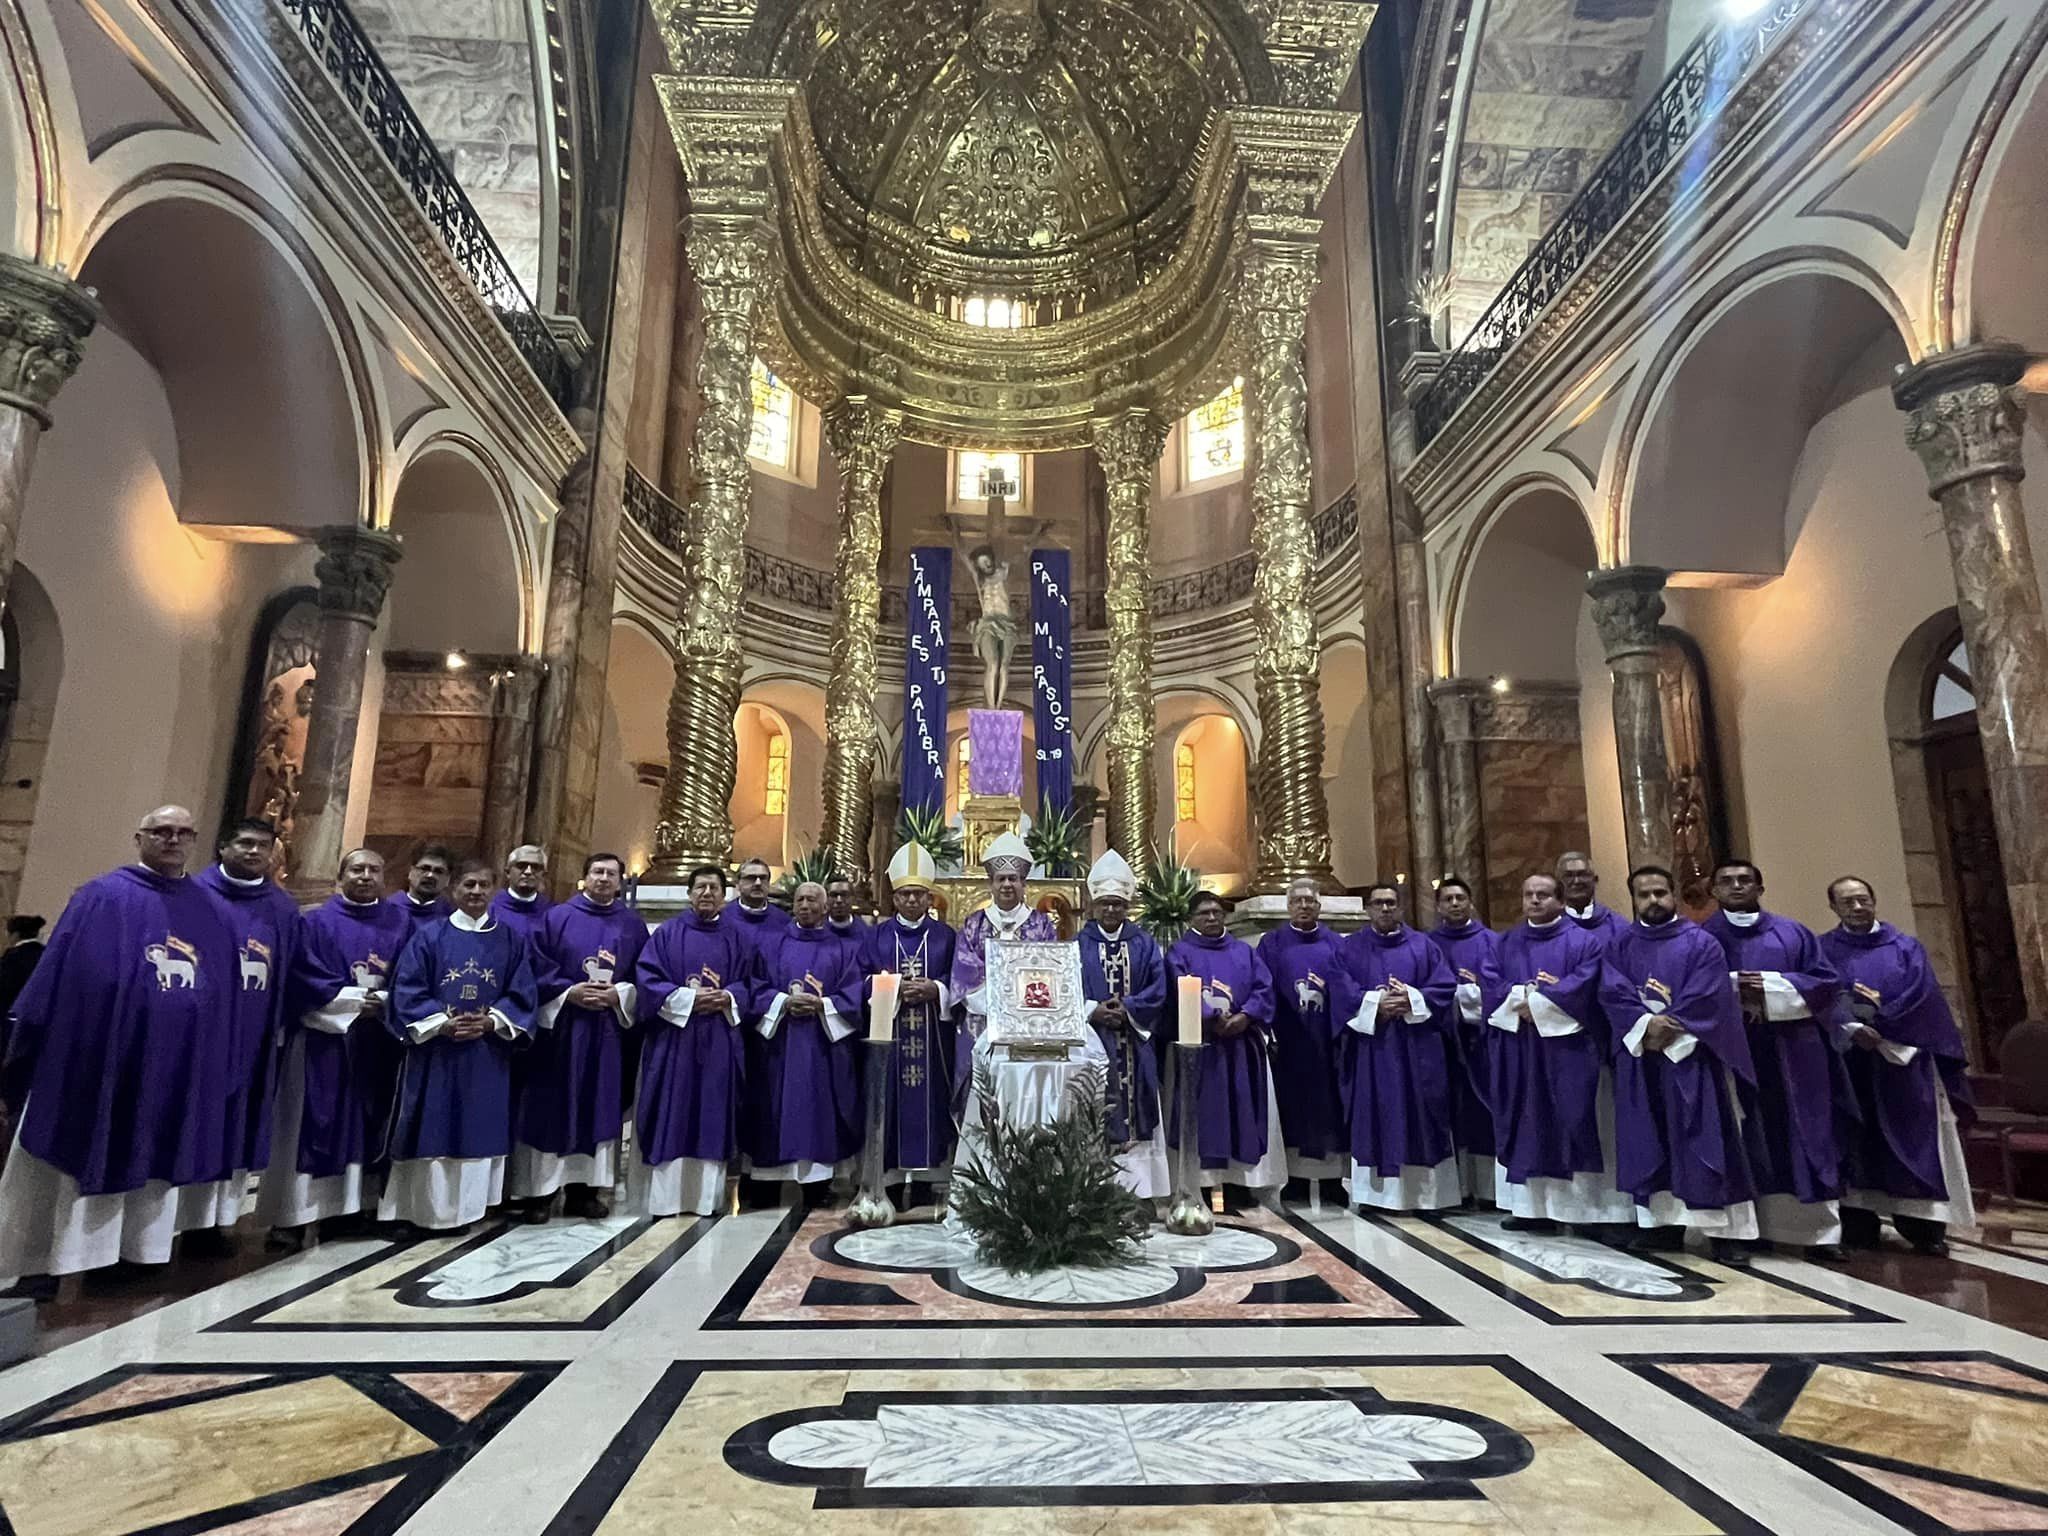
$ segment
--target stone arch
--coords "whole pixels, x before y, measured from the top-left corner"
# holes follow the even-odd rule
[[[13,690],[0,743],[0,783],[9,787],[0,807],[0,915],[17,913],[22,871],[44,775],[64,666],[64,639],[57,611],[44,587],[30,568],[17,564],[10,583],[5,616],[7,652],[3,662]]]
[[[499,657],[529,650],[540,626],[534,610],[535,575],[524,532],[503,474],[478,444],[455,433],[440,433],[419,443],[396,476],[387,526],[404,544],[387,603],[386,644],[392,651],[425,653],[464,651]]]
[[[1156,794],[1155,845],[1201,867],[1208,876],[1236,875],[1237,881],[1224,880],[1228,894],[1238,894],[1252,873],[1256,852],[1251,773],[1252,742],[1241,710],[1221,689],[1172,685],[1155,696],[1155,741],[1152,766]],[[1176,749],[1205,721],[1218,722],[1197,732],[1201,766],[1212,781],[1193,826],[1183,826],[1176,809]],[[1234,772],[1227,764],[1233,752],[1238,760]]]
[[[11,211],[5,237],[4,252],[50,265],[57,259],[64,185],[59,167],[58,137],[42,83],[47,73],[21,9],[11,1],[0,5],[0,179],[0,192]]]
[[[1481,514],[1467,538],[1446,597],[1442,647],[1448,675],[1456,677],[1500,677],[1568,681],[1577,679],[1574,644],[1587,574],[1601,563],[1593,524],[1577,494],[1559,477],[1539,471],[1513,479]],[[1511,628],[1507,615],[1524,616],[1536,611],[1556,622],[1532,641],[1527,627]]]
[[[748,679],[740,698],[741,713],[751,706],[772,713],[788,737],[790,754],[786,809],[783,818],[783,856],[770,861],[781,867],[817,845],[823,818],[823,760],[827,731],[824,712],[825,695],[819,680],[789,672]],[[760,774],[741,736],[732,807],[735,830],[735,857],[744,851],[740,842],[741,799],[750,794],[758,801],[762,789]]]
[[[600,731],[591,846],[612,848],[626,858],[629,875],[643,872],[652,860],[660,790],[669,757],[665,717],[675,674],[675,658],[663,635],[643,617],[628,612],[614,617],[611,633],[604,716]]]
[[[1607,511],[1607,541],[1614,561],[1759,579],[1781,574],[1797,531],[1785,521],[1787,502],[1804,443],[1816,422],[1847,398],[1866,391],[1918,351],[1915,332],[1896,294],[1875,272],[1838,251],[1804,248],[1772,255],[1733,272],[1700,301],[1669,336],[1635,394],[1621,435]]]
[[[2036,16],[2010,53],[1969,138],[1967,151],[1949,193],[1933,275],[1935,344],[1944,350],[1979,339],[2013,339],[2037,351],[2048,349],[2048,309],[2039,293],[2037,253],[2048,243],[2048,201],[2041,196],[2040,168],[2048,159],[2048,11]]]

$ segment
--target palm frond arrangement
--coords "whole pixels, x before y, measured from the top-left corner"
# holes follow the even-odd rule
[[[956,1212],[988,1261],[1014,1273],[1035,1273],[1058,1267],[1107,1267],[1132,1260],[1151,1220],[1147,1204],[1118,1182],[1116,1162],[1108,1146],[1105,1109],[1106,1069],[1092,1064],[1069,1080],[1063,1112],[1048,1126],[1007,1125],[997,1103],[993,1077],[985,1061],[975,1063],[974,1086],[985,1140],[979,1156],[956,1167],[951,1199]]]
[[[942,805],[927,807],[905,806],[900,814],[896,833],[898,844],[915,843],[922,847],[941,870],[960,868],[964,861],[964,845],[961,832],[949,825]]]
[[[1163,946],[1169,946],[1180,938],[1190,924],[1193,900],[1201,888],[1200,873],[1170,855],[1161,855],[1156,859],[1150,872],[1140,877],[1133,913],[1135,920]]]
[[[1024,839],[1035,863],[1051,878],[1062,879],[1078,877],[1085,871],[1090,830],[1071,805],[1061,806],[1041,798],[1037,817]]]
[[[774,885],[770,895],[784,905],[789,904],[797,887],[801,884],[811,882],[824,884],[837,874],[835,863],[828,849],[813,847],[801,852]]]

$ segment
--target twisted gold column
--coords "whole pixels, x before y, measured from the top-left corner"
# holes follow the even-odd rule
[[[1251,335],[1245,390],[1255,572],[1253,616],[1259,643],[1255,674],[1261,733],[1255,780],[1261,823],[1256,889],[1283,892],[1292,880],[1306,876],[1333,887],[1328,809],[1321,779],[1325,732],[1318,689],[1319,639],[1313,600],[1314,552],[1303,348],[1308,302],[1316,277],[1317,250],[1310,245],[1251,241],[1242,260],[1241,291]]]
[[[725,861],[734,835],[729,813],[738,760],[733,724],[740,693],[742,658],[738,635],[744,575],[744,537],[750,509],[750,474],[746,455],[751,419],[750,369],[755,355],[756,312],[774,265],[768,227],[757,219],[692,214],[686,224],[686,253],[702,299],[704,346],[697,375],[703,406],[695,427],[688,549],[678,634],[678,663],[665,729],[670,757],[659,800],[653,868],[672,878],[697,863]]]
[[[869,847],[873,820],[872,773],[878,739],[874,703],[878,687],[876,647],[880,612],[881,488],[901,430],[901,412],[875,407],[862,397],[849,397],[825,416],[825,434],[841,476],[840,519],[836,561],[837,592],[826,696],[827,737],[823,775],[824,821],[819,843],[831,854],[835,870],[864,890],[869,884]]]
[[[1151,767],[1156,726],[1152,681],[1152,642],[1149,608],[1149,515],[1153,486],[1167,425],[1148,410],[1139,408],[1093,422],[1093,443],[1107,480],[1106,605],[1109,636],[1109,720],[1106,739],[1108,790],[1106,839],[1145,877],[1155,863],[1156,788]]]

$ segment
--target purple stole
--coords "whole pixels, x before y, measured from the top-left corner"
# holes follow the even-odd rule
[[[933,1003],[901,1006],[896,1017],[884,1166],[912,1171],[943,1167],[955,1144],[955,1126],[952,1113],[956,1019]],[[949,926],[928,915],[913,927],[894,917],[874,925],[868,936],[864,969],[868,976],[885,972],[946,983],[955,972],[955,934]]]
[[[1320,924],[1305,933],[1290,924],[1264,934],[1254,952],[1270,978],[1274,1010],[1271,1037],[1275,1094],[1286,1144],[1306,1158],[1322,1158],[1344,1148],[1347,1142],[1343,1106],[1337,1089],[1332,1011],[1333,988],[1341,965],[1342,936]]]
[[[1198,1113],[1200,1159],[1204,1169],[1257,1164],[1267,1155],[1269,1140],[1267,1033],[1274,1015],[1271,979],[1247,943],[1226,933],[1210,939],[1190,931],[1175,944],[1168,959],[1173,978],[1192,976],[1202,980],[1203,1045],[1201,1049]],[[1249,1015],[1253,1025],[1235,1038],[1219,1038],[1214,1031],[1224,1018],[1239,1011]],[[1178,1102],[1167,1133],[1170,1144],[1179,1146]]]

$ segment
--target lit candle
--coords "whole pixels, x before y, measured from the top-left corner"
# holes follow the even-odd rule
[[[871,1009],[871,1025],[869,1038],[874,1041],[892,1041],[899,999],[900,977],[897,973],[882,972],[874,976]]]
[[[1178,1043],[1185,1046],[1199,1046],[1202,1042],[1202,981],[1199,977],[1185,976],[1178,979]]]

